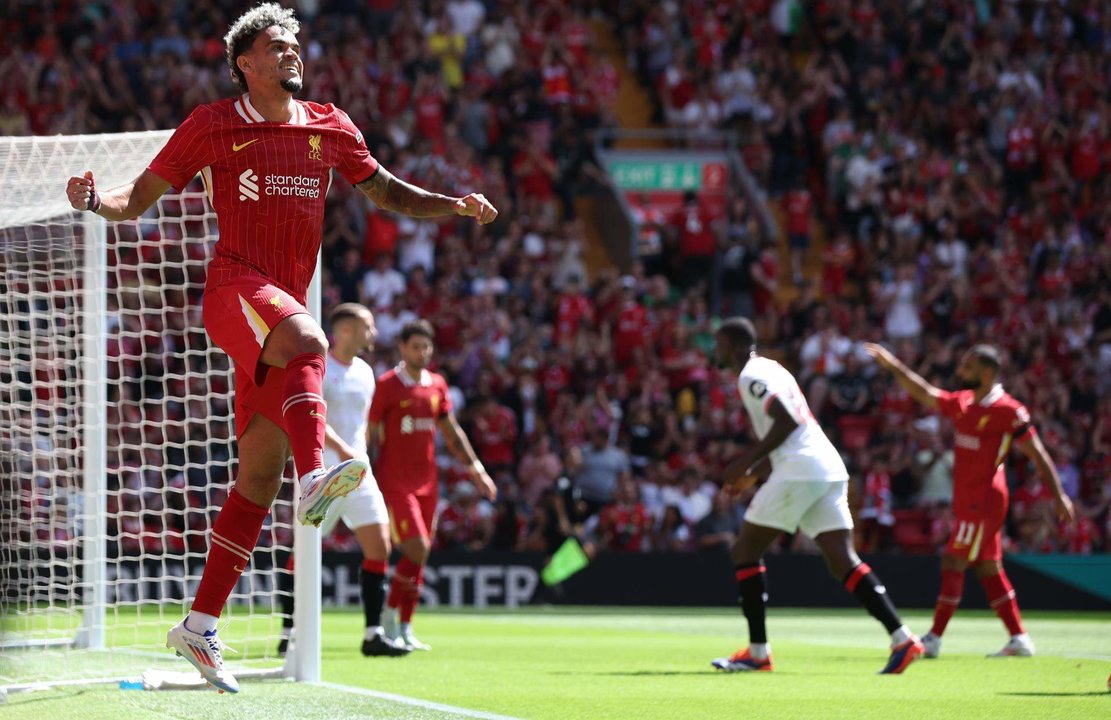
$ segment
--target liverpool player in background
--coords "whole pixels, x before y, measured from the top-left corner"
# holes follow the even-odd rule
[[[418,602],[425,564],[429,555],[439,497],[439,488],[435,458],[435,430],[439,428],[451,452],[468,466],[477,489],[491,501],[496,498],[496,487],[477,457],[454,415],[447,384],[443,377],[428,370],[434,347],[434,332],[428,321],[418,320],[405,325],[397,337],[401,359],[399,365],[381,376],[369,413],[371,440],[377,439],[376,475],[388,508],[395,541],[402,555],[393,573],[383,624],[387,637],[410,650],[430,650],[429,646],[419,641],[413,634],[411,620]]]
[[[953,509],[956,527],[941,559],[941,589],[935,609],[933,628],[923,639],[927,658],[938,657],[943,632],[962,599],[965,570],[971,562],[991,604],[1012,637],[994,657],[1034,655],[1034,645],[1024,630],[1015,594],[1002,565],[1002,530],[1007,514],[1008,491],[1003,465],[1013,442],[1037,466],[1038,471],[1054,490],[1059,517],[1070,522],[1075,518],[1072,503],[1065,493],[1053,463],[1032,424],[1028,410],[1005,391],[999,381],[1001,363],[998,351],[989,345],[976,345],[966,352],[955,371],[962,390],[948,393],[926,382],[881,345],[866,343],[863,348],[883,367],[891,371],[898,382],[920,403],[951,419],[955,425],[954,486]]]
[[[223,605],[249,560],[280,484],[290,452],[301,481],[300,522],[319,525],[332,501],[356,488],[368,466],[357,458],[326,471],[323,465],[326,407],[321,395],[327,345],[322,329],[305,310],[306,294],[321,243],[325,196],[333,168],[381,207],[419,218],[460,214],[488,224],[498,213],[483,196],[450,197],[422,190],[395,178],[369,154],[362,136],[346,114],[333,106],[295,100],[293,95],[301,89],[303,67],[296,35],[300,27],[292,11],[271,3],[253,7],[234,22],[225,38],[230,75],[245,94],[195,108],[144,172],[132,182],[103,192],[97,190],[92,172],[68,179],[67,192],[71,205],[117,222],[139,217],[170,187],[182,188],[200,171],[219,222],[220,239],[209,267],[204,298],[204,324],[211,339],[233,358],[236,370],[235,417],[240,462],[235,484],[214,525],[206,566],[189,616],[169,631],[166,644],[191,662],[212,685],[223,691],[238,692],[237,680],[224,669],[215,626]]]
[[[729,657],[714,659],[711,665],[723,671],[772,671],[772,659],[765,623],[767,595],[763,554],[783,533],[802,531],[814,539],[831,574],[885,627],[891,638],[891,655],[881,674],[900,674],[924,651],[921,641],[903,624],[894,605],[876,574],[857,556],[852,545],[852,520],[847,498],[848,472],[839,454],[814,418],[794,377],[777,362],[756,354],[756,331],[748,318],[737,317],[724,321],[715,336],[718,363],[738,373],[738,388],[759,441],[723,471],[726,489],[742,489],[754,483],[753,469],[768,458],[773,468],[768,480],[756,493],[744,516],[744,523],[732,549],[740,603],[749,627],[749,646]]]
[[[377,333],[374,317],[369,309],[357,303],[343,303],[334,308],[329,318],[333,341],[327,356],[323,393],[328,410],[324,456],[326,464],[333,465],[354,458],[367,459],[369,425],[368,416],[376,385],[373,369],[359,355],[373,349]],[[363,555],[360,571],[360,585],[365,621],[361,653],[366,656],[399,656],[408,654],[409,649],[396,644],[385,636],[380,621],[385,599],[384,581],[390,552],[387,507],[373,475],[369,473],[353,492],[335,501],[321,525],[322,536],[328,535],[341,518],[355,536]],[[294,599],[291,587],[286,587],[287,592],[281,595],[284,613],[282,638],[278,648],[279,655],[285,655],[293,626]]]

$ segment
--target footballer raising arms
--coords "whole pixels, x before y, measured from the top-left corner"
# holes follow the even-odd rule
[[[1030,460],[1055,494],[1058,516],[1069,523],[1075,518],[1072,502],[1064,490],[1054,464],[1032,424],[1028,410],[1004,390],[1000,382],[1001,358],[995,347],[976,344],[963,355],[956,372],[961,391],[947,392],[931,385],[881,345],[866,342],[864,349],[879,365],[888,370],[916,401],[952,420],[956,431],[953,476],[953,511],[956,525],[941,560],[941,586],[931,630],[923,639],[927,657],[938,657],[942,636],[963,595],[965,570],[972,564],[990,603],[1012,637],[995,656],[1031,656],[1035,647],[1023,627],[1015,593],[1002,565],[1002,531],[1007,515],[1008,489],[1003,466],[1013,443]]]
[[[401,363],[381,376],[369,411],[368,446],[376,448],[375,473],[388,509],[396,546],[402,555],[394,570],[383,620],[385,635],[399,645],[415,651],[431,649],[413,635],[411,623],[418,601],[434,530],[439,494],[435,447],[435,431],[440,430],[451,453],[467,466],[478,491],[491,501],[496,498],[496,488],[455,417],[446,381],[442,376],[429,370],[434,348],[434,330],[427,321],[419,320],[405,324],[397,337]]]
[[[321,244],[325,197],[333,169],[358,188],[380,208],[416,217],[464,216],[485,224],[497,218],[497,210],[480,194],[454,197],[427,191],[395,178],[369,153],[363,138],[346,113],[332,105],[296,100],[304,72],[297,36],[300,28],[293,11],[270,2],[252,8],[234,21],[224,39],[231,76],[242,95],[199,106],[182,123],[144,172],[131,182],[106,190],[97,189],[93,171],[69,178],[66,191],[71,206],[120,222],[140,216],[171,187],[184,188],[199,171],[218,219],[220,239],[208,269],[202,316],[209,337],[234,360],[236,374],[235,415],[239,460],[236,482],[214,524],[206,567],[189,616],[170,631],[166,645],[184,655],[217,690],[237,692],[236,679],[224,669],[215,627],[223,605],[250,558],[261,528],[280,487],[285,464],[291,453],[302,486],[297,519],[318,526],[332,501],[356,489],[369,466],[363,458],[350,459],[328,470],[324,466],[326,411],[322,390],[327,344],[323,330],[305,309],[306,295]]]

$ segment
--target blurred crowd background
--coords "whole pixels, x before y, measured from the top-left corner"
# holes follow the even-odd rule
[[[439,548],[553,550],[572,534],[610,551],[693,551],[728,546],[742,522],[744,505],[718,492],[719,471],[752,437],[732,378],[711,360],[714,323],[733,312],[751,315],[759,328],[761,349],[796,373],[818,418],[848,460],[862,548],[873,551],[934,553],[949,537],[953,466],[951,427],[920,409],[861,353],[861,341],[883,341],[928,380],[949,389],[962,348],[990,341],[1005,352],[1004,387],[1027,404],[1081,517],[1075,526],[1057,525],[1051,494],[1030,464],[1014,452],[1007,467],[1013,494],[1006,549],[1021,552],[1108,552],[1111,538],[1111,5],[1101,2],[758,0],[711,1],[306,0],[297,3],[307,81],[302,98],[335,103],[351,115],[379,160],[400,178],[447,193],[483,192],[502,213],[485,229],[464,221],[418,221],[382,213],[344,182],[332,186],[324,228],[324,313],[337,302],[360,301],[375,311],[380,334],[372,362],[380,373],[397,363],[394,337],[405,321],[425,317],[437,328],[436,369],[448,377],[471,440],[502,491],[494,505],[478,499],[445,452]],[[174,128],[197,104],[233,95],[220,38],[247,3],[206,1],[6,2],[0,25],[9,41],[0,52],[0,134],[71,134]],[[576,198],[610,182],[595,155],[595,131],[616,126],[621,83],[635,83],[651,100],[653,121],[661,126],[732,134],[783,235],[765,236],[749,199],[732,190],[723,212],[711,213],[693,200],[674,214],[640,213],[641,256],[630,268],[588,267]],[[112,483],[156,495],[166,486],[180,487],[183,508],[220,501],[204,485],[227,471],[229,428],[204,421],[212,403],[158,404],[162,393],[197,356],[181,352],[200,329],[199,316],[161,312],[128,328],[111,344],[121,388],[114,399],[125,445],[148,450],[117,453]],[[205,540],[202,533],[179,535],[188,512],[169,529],[154,499],[119,515],[122,553]],[[190,276],[201,273],[205,248],[169,234],[142,238],[149,250]],[[599,34],[617,38],[619,53],[596,52]],[[780,551],[810,551],[802,536],[784,539]],[[190,433],[204,434],[205,451],[189,456]],[[337,549],[356,545],[341,531],[325,542]],[[204,213],[200,198],[180,207]]]

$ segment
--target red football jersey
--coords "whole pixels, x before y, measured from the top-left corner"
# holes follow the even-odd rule
[[[437,469],[435,461],[435,441],[436,421],[453,411],[447,384],[442,376],[423,370],[420,382],[413,380],[401,364],[379,378],[369,413],[369,423],[383,426],[374,472],[380,487],[385,493],[413,492],[437,481]]]
[[[491,417],[480,416],[474,422],[473,446],[482,461],[488,466],[511,465],[514,461],[514,447],[517,436],[517,423],[516,416],[510,408],[499,405]]]
[[[602,532],[612,534],[607,549],[624,552],[639,552],[642,548],[643,540],[652,527],[652,519],[640,502],[633,505],[615,504],[604,507],[599,516],[599,527]]]
[[[207,276],[212,286],[243,275],[261,275],[304,303],[321,243],[325,200],[333,167],[351,183],[363,182],[377,172],[378,163],[367,149],[361,134],[344,111],[332,106],[296,100],[294,115],[289,123],[268,122],[252,107],[248,94],[198,106],[170,138],[147,169],[181,189],[200,171],[218,220],[220,236]]]
[[[987,511],[985,496],[992,486],[1006,498],[1007,486],[1002,466],[1009,452],[1012,441],[1028,442],[1037,434],[1031,423],[1028,409],[997,385],[978,403],[974,401],[974,391],[943,392],[939,398],[939,411],[954,422],[956,431],[954,457],[954,513],[959,516],[974,515]]]

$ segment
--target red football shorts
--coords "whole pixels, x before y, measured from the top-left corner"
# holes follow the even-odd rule
[[[981,511],[977,513],[962,512],[960,507],[954,507],[954,531],[945,549],[945,553],[974,562],[992,560],[999,561],[1002,557],[1002,530],[1006,519],[1007,501],[1006,493],[992,488]]]
[[[391,531],[395,544],[416,537],[421,537],[429,539],[433,536],[439,497],[438,483],[431,483],[413,491],[394,492],[382,487],[384,497],[390,517]]]
[[[257,412],[281,427],[285,427],[281,409],[285,370],[260,363],[260,358],[267,335],[286,317],[309,312],[302,304],[288,293],[260,277],[243,276],[214,287],[206,287],[203,304],[203,322],[210,339],[232,358],[235,368],[234,408],[236,433],[239,438]]]

